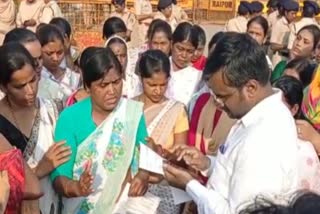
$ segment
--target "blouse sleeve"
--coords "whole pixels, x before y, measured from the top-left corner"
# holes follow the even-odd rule
[[[66,141],[66,146],[70,147],[72,153],[71,153],[69,161],[59,166],[53,171],[52,172],[50,176],[52,181],[54,181],[56,177],[61,176],[68,177],[66,178],[72,179],[73,177],[73,168],[77,151],[77,146],[76,139],[74,133],[74,129],[73,131],[74,124],[72,124],[72,119],[69,115],[68,112],[64,111],[65,112],[62,112],[57,122],[54,136],[55,142]]]
[[[143,114],[142,117],[141,117],[137,131],[136,138],[136,145],[139,145],[140,143],[145,144],[147,144],[146,140],[145,140],[148,136],[147,128],[146,124],[145,117]]]
[[[174,134],[178,134],[189,130],[189,127],[188,116],[186,111],[183,107],[179,114],[174,128]]]

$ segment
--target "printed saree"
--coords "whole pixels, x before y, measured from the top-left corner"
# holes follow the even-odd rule
[[[311,83],[305,90],[304,92],[304,96],[301,108],[303,114],[306,119],[312,124],[315,129],[320,130],[320,67],[318,67],[312,82]]]
[[[137,131],[141,117],[143,113],[143,107],[141,103],[122,98],[116,108],[99,127],[81,143],[78,147],[73,173],[73,178],[78,181],[89,161],[92,160],[92,173],[94,177],[93,186],[95,192],[87,197],[67,198],[63,199],[64,213],[69,214],[85,214],[92,213],[101,214],[99,213],[111,214],[116,204],[117,199],[121,193],[122,184],[126,177],[129,168],[131,165],[131,173],[136,174],[138,170],[138,147],[135,142]]]
[[[10,194],[5,212],[5,214],[16,214],[20,213],[21,205],[23,197],[24,188],[25,182],[25,175],[23,159],[21,151],[18,149],[14,149],[1,153],[0,154],[0,171],[6,170],[8,173],[10,188]]]

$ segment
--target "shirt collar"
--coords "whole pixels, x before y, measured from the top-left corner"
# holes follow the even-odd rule
[[[284,16],[280,19],[282,19],[282,21],[285,25],[289,25],[288,21]]]
[[[302,17],[301,20],[302,22],[302,20],[309,21],[316,22],[315,18],[307,17]]]
[[[267,97],[254,106],[249,112],[240,119],[241,124],[242,124],[246,127],[254,123],[260,118],[266,116],[268,116],[269,113],[272,114],[272,109],[277,108],[277,105],[278,107],[279,103],[282,103],[282,92],[278,89],[273,89],[274,93],[268,97]]]

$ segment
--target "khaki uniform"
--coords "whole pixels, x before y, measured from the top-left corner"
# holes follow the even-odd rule
[[[238,16],[234,18],[229,20],[226,25],[225,27],[225,31],[230,32],[246,33],[247,29],[247,27],[248,19],[246,17],[242,16]]]
[[[39,15],[44,5],[44,1],[42,0],[36,0],[36,1],[32,3],[28,3],[28,2],[24,0],[25,1],[21,1],[18,11],[17,15],[16,20],[17,27],[23,28],[24,26],[24,22],[28,20],[33,19],[36,21],[36,25],[32,27],[31,27],[26,28],[32,31],[35,32],[37,27],[39,24]]]
[[[172,13],[175,17],[178,23],[184,22],[189,20],[189,18],[186,12],[178,5],[172,4]]]
[[[132,32],[137,21],[135,15],[136,14],[131,13],[126,7],[123,13],[112,12],[110,15],[110,17],[117,17],[122,19],[126,25],[127,29]]]
[[[8,32],[16,27],[15,21],[16,13],[16,9],[15,4],[13,0],[7,0],[3,1],[0,1],[0,46],[2,45],[5,35]],[[0,96],[1,98],[1,94]]]
[[[178,22],[175,16],[171,16],[170,20],[169,18],[168,20],[159,10],[154,17],[154,19],[160,19],[166,21],[171,27],[173,33],[176,28],[178,24]]]
[[[317,21],[313,18],[311,18],[303,17],[301,20],[293,24],[292,27],[289,38],[288,47],[288,49],[292,49],[294,41],[299,31],[299,30],[308,25],[318,25]]]
[[[281,19],[276,22],[272,30],[271,34],[270,43],[280,44],[283,45],[287,46],[288,44],[289,36],[291,31],[292,25],[288,23],[288,22],[285,17],[282,17]],[[274,53],[272,60],[273,66],[276,66],[280,61],[285,59],[285,58],[281,56],[277,51],[276,53]]]
[[[135,1],[134,2],[135,14],[138,15],[145,15],[152,14],[153,12],[151,2],[148,0],[137,0]],[[138,28],[139,29],[137,33],[139,34],[137,35],[139,42],[138,40],[139,45],[141,45],[145,43],[147,38],[146,37],[149,26],[152,21],[151,17],[150,19],[147,19],[140,22]],[[132,38],[133,40],[137,38]],[[136,34],[133,35],[136,37]]]
[[[275,24],[281,17],[279,16],[279,12],[277,11],[275,11],[270,14],[269,15],[267,18],[267,22],[268,20],[270,30],[272,30],[272,28]]]
[[[61,10],[59,6],[55,0],[51,0],[51,1],[43,6],[40,12],[39,17],[39,23],[44,23],[49,24],[50,21],[54,18],[59,17],[63,17],[62,11]]]

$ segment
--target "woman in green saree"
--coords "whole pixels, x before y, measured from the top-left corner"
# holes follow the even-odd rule
[[[55,141],[65,140],[67,145],[71,147],[72,153],[70,160],[56,169],[51,175],[55,190],[63,195],[63,213],[72,214],[103,213],[107,214],[112,213],[125,185],[131,182],[129,196],[142,196],[147,190],[149,176],[147,172],[138,169],[138,150],[141,143],[145,144],[147,132],[142,103],[126,99],[121,97],[122,93],[123,77],[121,66],[116,57],[109,48],[97,48],[81,67],[85,89],[90,93],[89,97],[64,110],[58,120],[55,132]]]
[[[294,59],[301,58],[311,59],[318,43],[320,39],[320,31],[318,26],[314,25],[308,25],[299,30],[299,31],[295,40],[294,41],[292,49],[290,51],[288,60],[284,60],[280,62],[275,66],[274,70],[271,75],[271,82],[274,82],[282,76],[288,63],[289,62]]]

